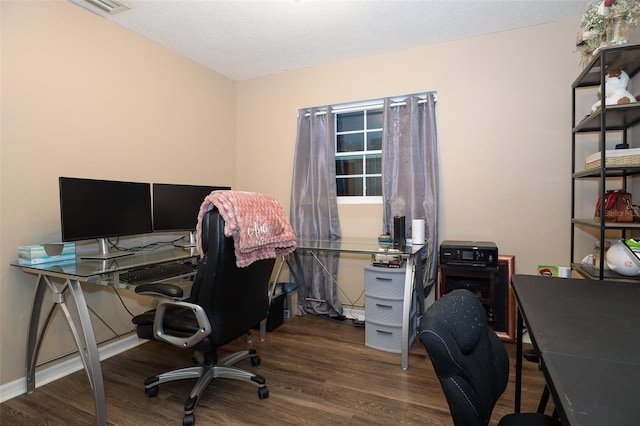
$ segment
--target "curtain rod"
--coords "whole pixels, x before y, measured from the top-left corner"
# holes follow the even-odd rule
[[[383,103],[377,103],[364,106],[357,107],[333,108],[331,110],[332,113],[343,113],[363,111],[367,110],[378,109],[383,107]],[[400,102],[396,102],[390,103],[389,107],[406,106],[405,100]],[[327,110],[315,113],[316,116],[323,115],[327,115]],[[418,101],[418,104],[422,104],[426,103],[426,99],[422,99]],[[305,117],[310,117],[310,112],[305,113]],[[433,100],[437,102],[437,97]]]

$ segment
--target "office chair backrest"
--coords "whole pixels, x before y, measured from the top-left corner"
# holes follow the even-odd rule
[[[507,385],[509,370],[509,362],[506,350],[496,334],[488,325],[485,309],[474,294],[470,291],[461,289],[445,294],[426,310],[421,322],[420,338],[429,355],[448,402],[455,425],[461,426],[484,425],[488,424],[494,407]]]
[[[193,302],[203,307],[209,318],[213,331],[211,335],[212,343],[217,346],[224,344],[238,337],[256,325],[267,316],[269,307],[268,294],[268,286],[275,259],[259,260],[244,268],[237,267],[234,251],[234,241],[232,237],[224,237],[224,220],[217,209],[213,209],[204,215],[202,222],[202,244],[204,256],[193,284],[190,299]]]

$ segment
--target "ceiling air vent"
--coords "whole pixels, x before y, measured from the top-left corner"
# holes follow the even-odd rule
[[[85,0],[86,2],[95,6],[110,14],[115,14],[129,9],[131,7],[122,2],[117,0]]]

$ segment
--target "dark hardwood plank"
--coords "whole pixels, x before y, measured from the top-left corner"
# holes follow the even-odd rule
[[[270,393],[269,398],[260,401],[255,385],[229,380],[215,380],[200,401],[196,410],[196,424],[272,425],[318,425],[322,424],[363,425],[452,425],[448,406],[424,348],[416,341],[410,351],[409,370],[405,371],[400,368],[400,355],[367,348],[364,344],[364,328],[353,327],[348,320],[342,323],[311,315],[295,318],[267,335],[266,341],[261,342],[255,332],[252,345],[240,338],[223,348],[220,355],[250,347],[256,347],[262,360],[260,367],[252,367],[248,360],[238,363],[239,367],[257,371],[266,378]],[[192,359],[188,351],[155,342],[150,342],[106,360],[102,363],[109,424],[118,426],[159,425],[181,425],[184,402],[194,382],[189,380],[161,385],[158,397],[147,398],[142,385],[146,378],[167,370],[189,364]],[[0,404],[0,425],[90,425],[95,423],[93,397],[84,370],[38,388],[33,395],[22,395]],[[535,410],[544,385],[544,378],[535,365],[524,362],[522,410]],[[513,410],[515,345],[506,343],[512,366],[509,385],[494,409],[491,425]]]

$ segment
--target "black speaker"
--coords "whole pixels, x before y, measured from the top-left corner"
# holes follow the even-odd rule
[[[508,302],[508,291],[510,276],[509,278],[508,264],[504,262],[498,262],[498,272],[496,275],[494,283],[494,303],[493,307],[495,315],[496,321],[493,329],[496,331],[508,332],[508,321],[509,317]]]
[[[393,238],[394,248],[404,250],[406,243],[406,233],[405,220],[405,216],[394,216],[393,221],[394,219],[394,227]]]

